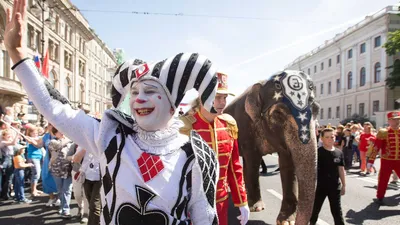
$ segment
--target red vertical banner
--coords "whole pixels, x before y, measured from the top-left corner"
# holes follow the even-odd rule
[[[49,78],[49,61],[48,48],[46,51],[45,57],[43,61],[42,70],[42,74],[47,78]]]

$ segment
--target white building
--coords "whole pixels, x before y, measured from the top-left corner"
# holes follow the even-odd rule
[[[115,70],[117,63],[113,53],[97,35],[95,38],[89,42],[90,50],[90,68],[89,72],[90,80],[90,108],[91,114],[96,116],[100,116],[105,110],[111,108],[112,104],[111,99],[111,86],[112,70]]]
[[[400,16],[398,16],[398,6],[388,6],[371,16],[367,16],[364,20],[349,28],[345,31],[336,35],[333,39],[327,41],[322,45],[308,53],[299,57],[293,62],[288,65],[285,69],[290,69],[301,70],[311,75],[316,87],[316,97],[321,106],[320,114],[318,119],[321,125],[330,123],[337,124],[343,119],[350,117],[354,114],[365,115],[376,122],[378,127],[383,126],[386,122],[386,112],[399,107],[395,100],[400,98],[400,87],[393,90],[388,89],[385,84],[385,79],[389,75],[390,71],[385,68],[393,64],[393,60],[400,57],[389,57],[382,46],[388,38],[388,32],[400,29]]]
[[[89,26],[88,22],[83,16],[69,0],[28,0],[28,22],[27,27],[28,37],[26,41],[28,48],[28,56],[32,58],[37,55],[41,58],[42,47],[44,52],[49,51],[49,81],[65,96],[69,99],[74,106],[83,105],[84,108],[88,109],[92,108],[91,81],[93,77],[100,78],[104,84],[105,74],[103,68],[107,66],[115,67],[115,60],[109,50]],[[16,112],[23,112],[28,113],[28,117],[32,122],[38,119],[36,112],[31,110],[35,108],[30,106],[26,94],[17,78],[11,69],[12,63],[3,44],[0,44],[0,107],[13,106]],[[0,34],[2,38],[4,32],[6,15],[4,9],[12,7],[12,1],[8,0],[0,0]],[[96,71],[90,70],[93,63],[90,66],[88,62],[99,61],[96,57],[100,57],[101,67]],[[100,47],[96,54],[91,53],[92,42],[98,42]],[[104,109],[103,105],[109,101],[102,93],[101,109]],[[42,5],[44,1],[44,18],[42,15]],[[96,90],[96,92],[105,93],[105,91]],[[44,48],[42,46],[44,42]]]

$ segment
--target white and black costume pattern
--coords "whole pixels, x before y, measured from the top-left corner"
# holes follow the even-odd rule
[[[100,121],[87,115],[82,110],[75,110],[64,100],[60,102],[58,91],[45,84],[44,79],[39,73],[32,60],[26,59],[16,64],[13,68],[34,104],[49,122],[80,146],[96,155],[100,161],[103,187],[101,193],[103,210],[101,218],[101,225],[109,224],[122,225],[129,224],[180,225],[186,224],[201,225],[214,225],[218,224],[215,202],[216,185],[218,177],[218,163],[213,150],[193,131],[190,138],[179,133],[179,128],[183,125],[179,120],[175,120],[171,126],[164,130],[149,132],[142,130],[131,117],[116,110],[107,110]],[[204,100],[212,108],[213,93],[217,86],[210,88],[210,83],[214,84],[214,79],[207,70],[199,86]],[[184,86],[183,96],[185,91],[192,89],[187,85],[177,85],[181,91]],[[180,80],[184,71],[175,73]],[[174,61],[175,56],[162,62]],[[200,68],[196,62],[191,69]],[[178,62],[179,69],[184,62]]]

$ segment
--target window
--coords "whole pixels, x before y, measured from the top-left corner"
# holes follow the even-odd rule
[[[329,81],[328,84],[328,94],[331,94],[331,81]],[[329,118],[330,118],[330,117],[329,116]]]
[[[360,71],[360,87],[364,86],[366,82],[366,71],[364,67],[362,67]]]
[[[72,54],[66,51],[64,51],[64,67],[67,69],[71,70],[72,68]]]
[[[0,76],[8,78],[10,78],[10,57],[8,56],[8,52],[4,50],[1,50],[2,56],[2,60],[1,60],[3,71],[1,71]]]
[[[350,104],[348,105],[347,106],[347,116],[346,114],[347,118],[350,118],[352,113],[352,105]]]
[[[365,53],[366,49],[366,44],[364,43],[363,42],[360,46],[360,54]]]
[[[328,61],[328,67],[331,67],[332,61],[330,58]]]
[[[56,87],[57,78],[56,74],[54,70],[51,70],[49,73],[49,79],[48,79],[50,83],[50,85],[51,83],[53,87]]]
[[[59,34],[60,30],[59,31],[60,23],[60,18],[57,14],[55,21],[55,30],[56,34]]]
[[[320,86],[320,93],[322,96],[323,92],[323,87],[324,87],[322,83]]]
[[[310,76],[311,73],[309,72],[311,72],[309,67],[308,69],[308,73]]]
[[[340,84],[341,86],[340,82],[340,78],[336,80],[336,92],[340,92]]]
[[[80,85],[80,92],[81,90],[80,95],[80,102],[83,103],[85,102],[85,88],[82,82]]]
[[[331,110],[332,112],[331,107],[329,107],[328,110],[328,117],[326,118],[331,119],[332,118],[332,114]]]
[[[86,66],[85,67],[85,62],[81,60],[79,60],[79,73],[81,76],[85,76]]]
[[[59,45],[54,42],[53,40],[49,39],[48,44],[49,42],[49,48],[48,46],[49,52],[49,58],[54,61],[58,62],[59,60]]]
[[[317,66],[314,66],[314,73],[318,72],[317,71]]]
[[[377,100],[378,101],[373,101],[373,113],[378,112],[379,112],[379,101]]]
[[[321,66],[321,71],[324,70],[324,63],[322,61]]]
[[[364,116],[365,114],[365,110],[364,112],[365,106],[365,104],[364,103],[360,103],[359,106],[359,114],[360,116]]]
[[[336,60],[338,65],[340,62],[340,55],[341,54],[337,55],[336,59],[338,60]]]
[[[376,83],[380,82],[381,76],[381,64],[378,62],[377,62],[374,67],[374,82]]]
[[[320,119],[324,119],[324,110],[322,107],[320,110]]]
[[[352,49],[349,49],[348,52],[348,59],[351,59],[352,57]]]
[[[33,47],[39,51],[37,52],[42,52],[42,48],[41,39],[42,41],[41,33],[40,31],[36,31],[35,46]]]
[[[64,36],[65,39],[68,43],[69,41],[69,26],[67,25],[65,25]]]
[[[336,108],[336,117],[337,119],[340,118],[340,108],[338,105]]]
[[[64,96],[69,99],[70,99],[71,86],[71,82],[69,78],[67,77],[64,82]]]
[[[381,36],[379,36],[375,38],[374,41],[374,47],[376,48],[380,46],[381,46]]]
[[[27,35],[28,33],[27,43],[28,47],[32,49],[35,49],[35,32],[33,26],[32,27],[29,23],[28,25],[28,31]]]
[[[348,75],[348,81],[347,79],[348,83],[348,89],[352,89],[352,83],[353,81],[352,72],[349,72]]]

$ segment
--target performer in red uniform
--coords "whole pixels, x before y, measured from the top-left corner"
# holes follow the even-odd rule
[[[379,174],[378,182],[377,199],[377,203],[383,204],[383,200],[388,184],[391,175],[393,170],[398,174],[400,174],[400,127],[399,129],[400,121],[400,112],[391,112],[387,115],[389,126],[388,128],[380,129],[377,135],[375,142],[375,146],[373,152],[370,156],[369,163],[373,163],[377,154],[380,149],[381,153],[381,168]]]
[[[247,202],[247,196],[244,184],[243,173],[242,167],[239,160],[239,154],[237,138],[238,136],[238,128],[235,120],[231,115],[221,113],[226,105],[227,94],[234,95],[228,92],[227,85],[227,75],[222,73],[218,73],[218,85],[217,94],[214,101],[214,107],[218,114],[213,114],[206,111],[200,103],[198,98],[194,114],[181,117],[181,120],[185,123],[185,127],[181,128],[181,132],[187,134],[192,129],[198,132],[201,137],[208,143],[210,147],[216,151],[219,163],[220,172],[217,187],[216,201],[217,205],[217,212],[220,225],[228,225],[228,207],[229,203],[228,198],[229,197],[228,186],[230,189],[234,205],[240,209],[241,215],[239,218],[241,225],[245,225],[248,220],[250,212]]]

